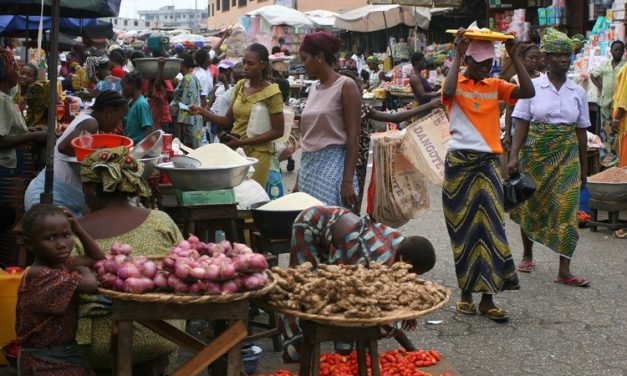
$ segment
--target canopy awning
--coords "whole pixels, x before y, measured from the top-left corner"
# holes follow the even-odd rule
[[[336,28],[359,32],[370,32],[393,27],[402,24],[409,26],[417,26],[427,29],[430,21],[430,13],[425,14],[422,12],[415,12],[414,8],[396,5],[369,5],[343,13],[338,14],[334,25]]]
[[[315,24],[303,13],[295,9],[279,5],[271,5],[256,9],[245,14],[248,16],[259,16],[264,18],[266,22],[274,26],[281,25],[285,25],[302,28],[303,27],[315,27]]]
[[[443,8],[444,7],[461,7],[462,3],[462,0],[369,0],[368,2],[373,5],[387,5],[394,4],[412,6],[417,6],[430,8],[437,7]]]
[[[338,13],[325,10],[314,10],[310,11],[307,11],[303,13],[315,24],[319,27],[324,28],[334,27],[336,17],[337,17]]]
[[[113,17],[117,17],[119,12],[121,0],[60,0],[60,15],[63,17],[88,18]],[[40,15],[41,11],[41,1],[35,0],[0,0],[0,14],[7,15]],[[44,15],[51,15],[51,8],[52,0],[44,0]]]

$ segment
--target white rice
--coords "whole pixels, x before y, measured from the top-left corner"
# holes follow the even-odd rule
[[[218,143],[212,143],[203,146],[189,153],[189,156],[195,158],[201,162],[201,167],[221,167],[241,165],[246,163],[249,161],[224,144]]]
[[[295,192],[297,193],[292,193],[272,201],[258,208],[258,210],[273,211],[290,211],[303,210],[315,206],[323,206],[324,203],[305,193],[301,192]]]

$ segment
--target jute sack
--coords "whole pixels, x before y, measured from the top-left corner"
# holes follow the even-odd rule
[[[444,178],[444,169],[447,150],[447,144],[450,137],[449,122],[447,117],[444,111],[438,109],[426,116],[421,118],[407,127],[406,130],[405,141],[402,145],[401,152],[410,162],[413,166],[425,176],[429,182],[441,186]]]
[[[374,216],[375,220],[391,227],[400,227],[411,219],[416,218],[426,212],[429,207],[429,199],[425,177],[414,166],[401,152],[406,142],[406,132],[393,131],[372,135],[375,180],[374,209]]]

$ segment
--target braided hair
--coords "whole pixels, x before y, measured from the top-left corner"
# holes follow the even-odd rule
[[[269,60],[269,53],[266,47],[258,43],[254,43],[248,46],[247,51],[254,52],[262,63],[266,65],[262,73],[265,80],[266,79],[271,76],[271,68]]]
[[[119,108],[123,107],[128,106],[128,99],[123,96],[117,92],[112,90],[105,90],[98,95],[92,108],[93,110],[97,111],[101,111],[107,108]]]
[[[5,49],[0,49],[0,80],[4,80],[9,71],[16,65],[13,55],[9,50]]]

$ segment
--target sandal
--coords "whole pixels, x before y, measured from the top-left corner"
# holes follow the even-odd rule
[[[499,322],[507,321],[509,318],[506,312],[506,311],[499,307],[493,307],[484,312],[480,312],[481,314],[494,321]]]
[[[580,277],[572,277],[568,278],[558,278],[553,282],[572,286],[582,287],[586,287],[590,285],[590,282],[585,279],[586,278]]]
[[[625,229],[620,229],[613,232],[613,236],[620,239],[627,239],[627,230]]]
[[[476,315],[477,311],[477,309],[474,303],[472,302],[460,301],[456,303],[456,311],[461,314],[466,315]]]
[[[535,262],[532,260],[523,260],[518,264],[517,269],[518,271],[526,273],[531,273],[535,268]]]

